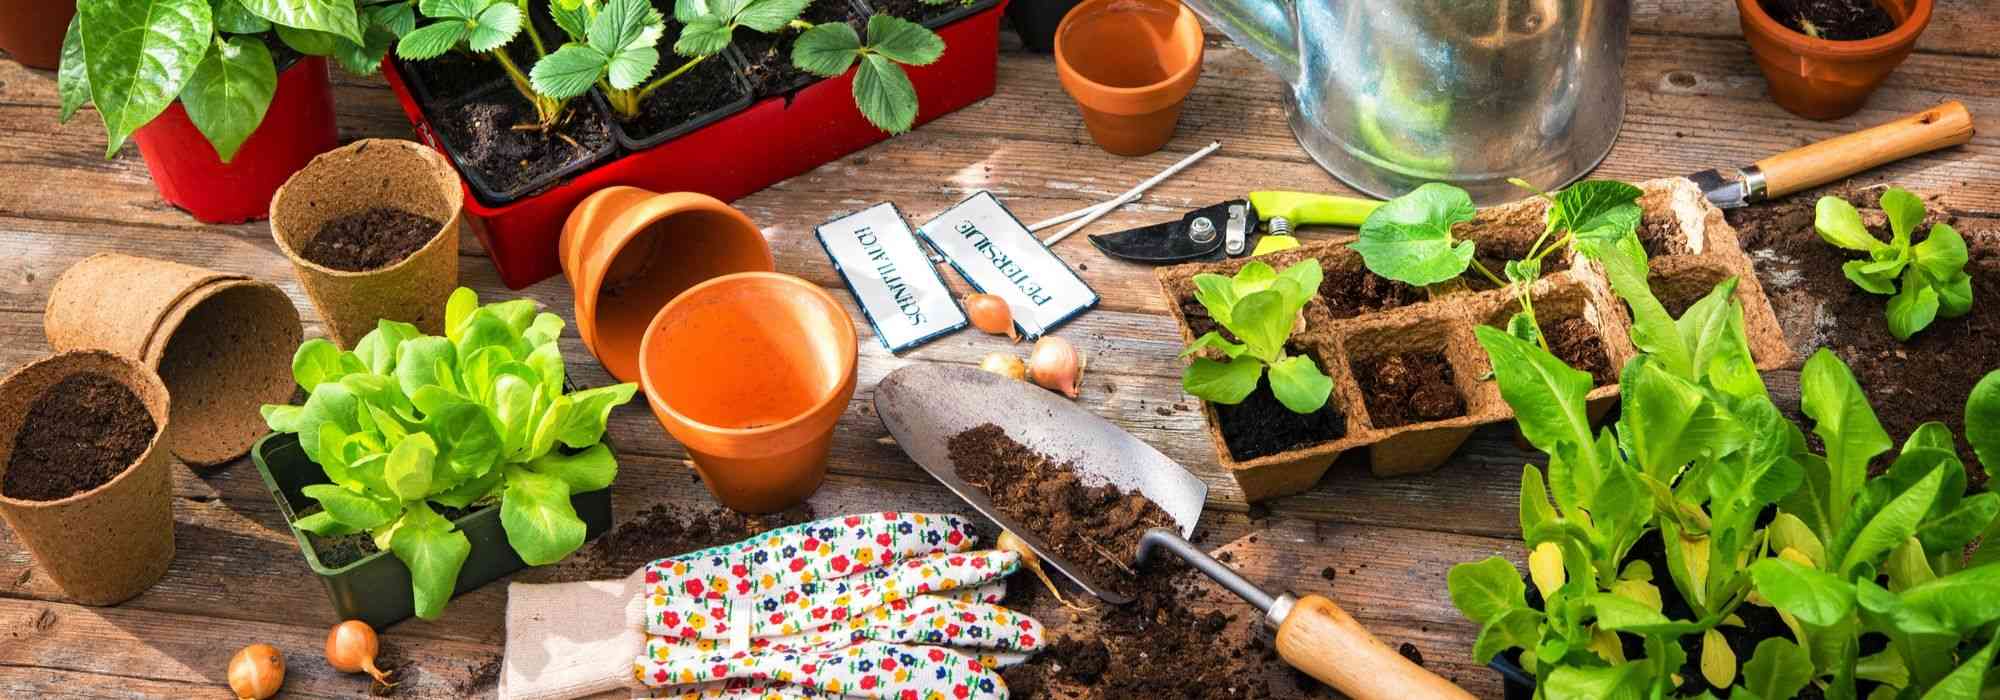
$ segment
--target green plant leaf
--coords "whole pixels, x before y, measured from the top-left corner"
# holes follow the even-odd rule
[[[1888,295],[1896,293],[1895,276],[1893,272],[1885,274],[1867,271],[1870,264],[1865,261],[1853,260],[1842,264],[1843,273],[1847,278],[1865,291],[1880,295]]]
[[[1334,382],[1323,374],[1311,358],[1301,355],[1294,355],[1269,365],[1269,380],[1274,394],[1278,400],[1294,413],[1309,414],[1317,412],[1326,404]]]
[[[293,525],[299,529],[324,537],[336,537],[354,533],[359,530],[334,519],[327,511],[321,510],[293,521]]]
[[[1412,285],[1423,286],[1445,281],[1462,274],[1471,264],[1475,247],[1472,241],[1453,241],[1450,231],[1453,224],[1472,221],[1476,209],[1465,190],[1440,183],[1426,183],[1409,193],[1390,200],[1369,214],[1360,228],[1358,239],[1348,246],[1361,254],[1368,269],[1376,274]]]
[[[572,42],[584,42],[588,41],[588,29],[592,20],[591,12],[584,2],[577,2],[567,8],[565,2],[553,2],[548,5],[550,17]]]
[[[1842,519],[1849,503],[1860,490],[1870,460],[1893,447],[1889,437],[1867,402],[1866,396],[1846,365],[1829,350],[1821,349],[1808,359],[1801,372],[1800,381],[1803,411],[1815,421],[1813,430],[1825,443],[1830,482],[1829,503],[1834,510],[1827,515],[1836,524]]]
[[[1602,265],[1616,293],[1631,308],[1633,321],[1629,336],[1637,348],[1662,363],[1666,369],[1677,376],[1693,379],[1693,353],[1686,345],[1674,320],[1651,290],[1646,255],[1637,235],[1621,237],[1615,241],[1579,241],[1579,250]]]
[[[1862,566],[1868,565],[1914,534],[1937,500],[1945,469],[1958,469],[1957,465],[1944,465],[1935,470],[1911,487],[1885,504],[1862,528],[1841,559],[1841,563],[1836,572],[1851,576]]]
[[[79,18],[73,14],[68,25],[62,46],[58,71],[58,88],[60,100],[59,121],[66,124],[79,108],[90,101],[90,91],[87,61],[83,55],[84,47],[79,35]]]
[[[1913,611],[1926,615],[1960,634],[1970,633],[2000,619],[2000,596],[1994,596],[1993,592],[2000,589],[2000,564],[1985,564],[1944,576],[1903,591],[1898,602]]]
[[[509,542],[523,561],[532,566],[546,565],[561,560],[582,544],[587,527],[577,516],[570,501],[571,489],[563,479],[518,468],[508,469],[506,489],[501,502],[501,519]]]
[[[1744,687],[1762,698],[1792,698],[1811,681],[1813,674],[1812,660],[1808,651],[1787,639],[1772,637],[1760,641],[1743,669]]]
[[[399,38],[414,30],[416,19],[415,6],[408,0],[399,0],[394,2],[367,7],[364,11],[368,21],[389,31],[393,37]]]
[[[903,68],[889,58],[878,53],[868,53],[862,57],[853,85],[853,95],[857,106],[865,118],[878,128],[892,134],[903,133],[911,128],[917,115],[918,105],[915,90]]]
[[[1272,285],[1285,295],[1285,304],[1291,314],[1295,315],[1308,304],[1313,296],[1318,293],[1324,274],[1320,261],[1316,259],[1306,259],[1293,264],[1278,273]],[[1279,280],[1290,282],[1290,284],[1278,284]]]
[[[751,0],[734,15],[735,23],[761,33],[776,33],[790,22],[798,18],[808,5],[810,0]]]
[[[1923,221],[1925,210],[1922,200],[1908,191],[1898,187],[1889,187],[1880,198],[1880,206],[1887,216],[1892,230],[1892,240],[1890,245],[1897,248],[1907,248],[1915,231]]]
[[[304,487],[301,491],[303,495],[315,499],[330,516],[341,523],[358,530],[374,529],[392,522],[401,511],[402,504],[384,497],[352,491],[334,484],[315,484]]]
[[[597,14],[588,27],[587,34],[589,45],[608,56],[636,49],[654,47],[664,32],[664,19],[648,0],[610,0]],[[533,305],[531,301],[526,307],[532,309]]]
[[[537,416],[535,412],[536,388],[534,384],[512,374],[502,374],[495,378],[491,404],[499,424],[504,453],[510,455],[519,453],[527,444]]]
[[[1548,675],[1544,692],[1549,698],[1570,698],[1580,700],[1623,700],[1640,698],[1647,686],[1647,674],[1644,662],[1629,662],[1624,664],[1591,667],[1564,665],[1555,667]]]
[[[530,72],[532,86],[538,94],[557,99],[572,98],[588,91],[609,67],[610,57],[589,45],[569,44],[537,60]]]
[[[1835,196],[1823,196],[1816,202],[1814,227],[1820,237],[1828,243],[1844,249],[1866,252],[1871,252],[1888,246],[1868,231],[1858,210],[1848,202]]]
[[[106,157],[113,157],[130,134],[151,121],[176,100],[208,50],[214,31],[209,0],[82,0],[77,7],[80,39],[91,100],[104,122],[108,137]]]
[[[443,54],[469,37],[470,30],[463,21],[446,20],[430,24],[407,33],[400,38],[396,46],[396,53],[401,59],[418,61],[431,59]]]
[[[1522,435],[1533,445],[1544,452],[1554,454],[1559,444],[1567,443],[1580,449],[1592,465],[1596,464],[1595,453],[1589,449],[1593,442],[1585,401],[1592,384],[1591,375],[1568,367],[1546,350],[1494,328],[1482,326],[1475,329],[1477,339],[1488,355],[1504,400],[1515,410]]]
[[[249,11],[240,0],[210,0],[211,12],[215,28],[218,33],[240,34],[261,34],[273,30],[271,22]]]
[[[274,30],[278,37],[286,46],[299,53],[315,56],[330,56],[335,52],[341,39],[338,35],[312,30],[295,28],[283,25],[277,25]]]
[[[1936,318],[1940,309],[1941,301],[1936,291],[1923,280],[1915,267],[1909,267],[1904,276],[1901,291],[1889,300],[1885,309],[1885,318],[1891,334],[1903,342],[1928,327]]]
[[[1541,612],[1524,607],[1510,609],[1484,624],[1473,646],[1473,657],[1480,663],[1490,663],[1495,656],[1509,648],[1529,649],[1536,644],[1539,629],[1545,617]]]
[[[356,3],[351,0],[237,0],[245,10],[272,23],[287,27],[325,32],[359,43],[364,41],[360,19],[356,10]]]
[[[1836,624],[1854,611],[1855,593],[1853,586],[1830,574],[1783,559],[1768,558],[1756,561],[1750,567],[1751,576],[1756,590],[1776,607],[1811,625],[1824,627]]]
[[[494,469],[481,475],[467,479],[445,492],[432,494],[428,500],[448,507],[459,508],[466,508],[493,495],[496,490],[504,485],[504,471]]]
[[[574,407],[557,435],[558,440],[568,447],[580,449],[596,444],[602,439],[611,410],[632,400],[638,390],[635,383],[624,383],[580,391],[569,395]]]
[[[1620,376],[1621,415],[1618,423],[1620,440],[1641,472],[1662,483],[1669,483],[1680,470],[1704,451],[1714,449],[1711,441],[1702,439],[1704,433],[1707,403],[1698,387],[1667,372],[1649,358],[1641,357],[1628,363]]]
[[[1263,363],[1255,358],[1243,357],[1224,363],[1197,356],[1183,373],[1183,388],[1191,394],[1214,403],[1229,405],[1239,404],[1255,389],[1262,376],[1264,367]]]
[[[351,373],[368,371],[354,356],[341,350],[331,342],[322,338],[313,338],[302,343],[295,353],[292,365],[294,378],[301,388],[309,392],[314,390],[321,383],[338,380]]]
[[[1220,324],[1227,328],[1233,320],[1230,313],[1238,298],[1235,288],[1236,284],[1232,278],[1210,273],[1198,273],[1192,280],[1195,288],[1194,297],[1210,314]],[[1261,262],[1254,262],[1246,265],[1238,272],[1239,276],[1247,274]]]
[[[609,487],[615,479],[618,465],[608,447],[600,443],[575,454],[565,455],[558,452],[549,452],[528,463],[528,467],[536,472],[561,479],[568,485],[571,493],[585,493],[599,490]]]
[[[1769,540],[1772,551],[1781,551],[1787,548],[1795,549],[1809,558],[1818,566],[1824,567],[1829,565],[1823,543],[1807,524],[1799,517],[1789,512],[1779,511],[1768,526]]]
[[[1475,563],[1463,563],[1452,566],[1447,577],[1447,586],[1453,603],[1464,616],[1477,623],[1489,623],[1510,610],[1527,607],[1525,596],[1525,586],[1520,573],[1512,563],[1501,557],[1493,556]]]
[[[459,572],[472,547],[466,535],[421,502],[412,505],[396,528],[390,541],[390,549],[407,567],[411,575],[415,614],[422,619],[437,619],[454,591]]]
[[[1509,318],[1505,329],[1508,334],[1525,342],[1539,346],[1543,343],[1541,332],[1534,317],[1523,311],[1516,313]]]
[[[446,337],[454,343],[458,341],[463,333],[463,326],[478,309],[478,294],[468,287],[459,287],[448,297],[445,312],[445,323]]]
[[[946,47],[942,39],[930,30],[917,23],[885,14],[876,14],[869,19],[867,26],[868,49],[901,64],[919,66],[932,64],[941,56]]]
[[[512,40],[520,30],[523,20],[520,9],[511,3],[503,2],[493,2],[480,11],[477,15],[466,39],[469,48],[475,52],[486,52],[500,48]]]
[[[719,53],[731,43],[734,26],[712,16],[702,16],[684,24],[674,47],[675,52],[684,56],[705,56]]]
[[[1194,341],[1179,356],[1184,359],[1211,348],[1216,350],[1226,357],[1233,359],[1239,357],[1247,351],[1247,345],[1229,342],[1217,331],[1209,331]]]
[[[425,430],[434,440],[440,453],[439,460],[461,475],[475,476],[489,472],[499,463],[503,448],[500,434],[485,410],[476,404],[461,402],[450,405],[428,417]]]
[[[1643,193],[1638,187],[1623,182],[1604,180],[1590,180],[1571,185],[1555,195],[1555,205],[1550,212],[1550,223],[1558,228],[1570,231],[1579,240],[1593,239],[1614,240],[1636,230],[1643,213],[1637,201]]]
[[[1961,274],[1969,259],[1966,243],[1961,235],[1951,226],[1940,223],[1933,226],[1930,233],[1923,242],[1915,244],[1911,250],[1913,264],[1934,282],[1952,279]]]
[[[1550,501],[1550,496],[1541,471],[1533,465],[1524,465],[1518,506],[1521,531],[1528,532],[1545,523],[1555,521],[1559,516]]]
[[[1295,316],[1287,312],[1285,301],[1286,293],[1275,289],[1266,289],[1240,298],[1231,312],[1233,325],[1228,327],[1246,344],[1248,354],[1270,363],[1282,355],[1285,342],[1290,335],[1296,320]]]
[[[351,42],[345,39],[338,39],[332,55],[343,68],[354,75],[371,75],[380,69],[380,63],[397,41],[398,35],[384,27],[372,24],[364,29],[365,41],[360,43]]]
[[[400,346],[407,340],[421,336],[422,332],[412,324],[384,319],[378,322],[377,328],[371,331],[355,344],[354,355],[370,373],[387,376],[393,374]]]
[[[1991,476],[2000,470],[2000,369],[1985,374],[1970,392],[1964,412],[1965,436],[1987,473]]]
[[[384,478],[392,493],[403,500],[408,501],[421,499],[431,492],[438,447],[428,434],[418,433],[406,437],[390,452],[384,467]]]
[[[1922,695],[1920,700],[1976,700],[1981,697],[1987,673],[1993,665],[1996,649],[2000,649],[2000,637],[1996,637],[1985,644],[1980,651],[1972,655]]]

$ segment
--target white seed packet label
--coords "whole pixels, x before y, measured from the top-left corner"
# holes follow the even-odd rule
[[[966,326],[967,318],[895,205],[887,202],[829,221],[816,229],[817,237],[858,302],[878,339],[892,353],[901,352]]]
[[[1008,303],[1015,322],[1023,335],[1032,340],[1099,303],[1099,296],[1060,258],[1047,248],[991,192],[980,191],[919,227],[918,234],[947,259],[963,278],[979,291],[999,295]]]

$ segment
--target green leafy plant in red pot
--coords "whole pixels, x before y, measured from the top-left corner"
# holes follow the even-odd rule
[[[1934,0],[1736,0],[1742,30],[1767,81],[1772,98],[1783,108],[1802,117],[1821,120],[1836,119],[1856,112],[1885,78],[1906,59],[1932,18]]]
[[[272,192],[314,156],[337,145],[325,59],[331,57],[355,74],[371,74],[397,35],[410,29],[415,19],[408,0],[325,0],[305,4],[280,0],[81,0],[64,38],[59,73],[62,120],[67,121],[84,104],[94,105],[108,133],[107,157],[115,156],[128,137],[137,143],[161,193],[168,201],[208,223],[237,222],[263,217]]]

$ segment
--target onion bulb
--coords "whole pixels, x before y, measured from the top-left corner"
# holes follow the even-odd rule
[[[282,653],[272,645],[258,643],[247,646],[237,652],[229,662],[227,673],[228,683],[233,693],[241,700],[264,700],[277,694],[283,683],[285,674],[285,664]]]
[[[1019,557],[1021,562],[1035,574],[1061,605],[1074,610],[1089,610],[1089,607],[1075,605],[1065,600],[1059,590],[1041,566],[1038,556],[1025,542],[1011,531],[1004,529],[996,541],[996,548],[1002,551],[1015,552]]]
[[[1035,345],[1028,362],[1030,375],[1034,382],[1044,388],[1062,393],[1071,398],[1076,398],[1080,391],[1080,379],[1086,363],[1085,358],[1067,341],[1055,336],[1044,336]]]
[[[390,687],[394,686],[388,675],[376,666],[375,659],[379,651],[379,641],[375,631],[364,622],[357,620],[347,620],[333,627],[328,634],[325,644],[325,655],[330,665],[336,670],[343,673],[367,672],[377,682]]]
[[[964,298],[964,305],[971,323],[980,330],[993,335],[1005,335],[1018,342],[1019,337],[1011,315],[1011,310],[1003,298],[993,294],[975,293]]]
[[[979,367],[986,371],[1016,380],[1026,381],[1027,376],[1027,369],[1025,364],[1019,357],[1006,353],[991,353],[984,357]]]

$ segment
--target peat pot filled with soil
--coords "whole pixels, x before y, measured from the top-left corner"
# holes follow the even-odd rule
[[[70,351],[35,361],[0,380],[0,515],[34,557],[37,569],[80,604],[112,605],[138,595],[165,574],[175,553],[171,503],[171,458],[159,439],[169,426],[169,394],[159,377],[140,363],[106,351]]]
[[[1858,110],[1883,80],[1905,60],[1932,18],[1934,0],[1736,0],[1742,30],[1767,81],[1772,98],[1782,107],[1804,118],[1827,120],[1846,116]]]
[[[442,155],[413,141],[365,139],[320,156],[286,182],[271,202],[271,226],[278,246],[288,258],[323,321],[330,339],[347,349],[384,319],[412,323],[428,334],[442,334],[444,301],[457,286],[459,235],[463,195],[456,175]]]
[[[1344,354],[1355,397],[1359,399],[1358,421],[1371,435],[1371,468],[1376,475],[1397,475],[1427,471],[1440,465],[1455,452],[1477,425],[1504,419],[1506,409],[1493,388],[1482,383],[1483,357],[1470,328],[1442,305],[1431,305],[1405,313],[1385,315],[1342,330],[1337,341]]]

